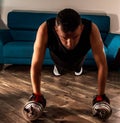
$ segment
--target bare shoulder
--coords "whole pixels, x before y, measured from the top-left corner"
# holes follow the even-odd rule
[[[47,43],[48,38],[48,34],[47,31],[48,33],[47,28],[47,23],[45,22],[43,23],[39,26],[39,27],[37,31],[35,42],[35,44],[38,48],[42,43],[42,45],[46,45]]]
[[[96,24],[94,23],[92,23],[91,30],[90,38],[91,42],[98,41],[102,41],[101,35],[99,30]]]
[[[48,23],[44,22],[39,26],[37,34],[38,33],[47,33],[47,24]]]
[[[97,34],[100,33],[100,32],[97,25],[94,23],[92,23],[91,30],[91,34],[93,35],[97,33]]]
[[[96,24],[92,23],[92,28],[90,36],[90,42],[93,53],[94,54],[98,54],[99,55],[102,50],[103,52],[103,46],[104,48],[103,43],[103,41],[99,30]]]

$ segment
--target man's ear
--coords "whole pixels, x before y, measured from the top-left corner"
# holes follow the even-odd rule
[[[57,32],[58,29],[58,25],[56,20],[55,22],[55,26],[54,27]]]
[[[58,30],[58,26],[56,25],[54,26],[56,33]]]
[[[54,27],[57,32],[57,26],[55,25]]]
[[[84,29],[84,25],[82,23],[82,31]]]
[[[84,27],[83,23],[82,25],[78,25],[80,26],[81,33],[83,31]]]

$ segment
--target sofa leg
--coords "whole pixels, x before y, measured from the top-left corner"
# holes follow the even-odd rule
[[[119,47],[115,60],[114,61],[114,65],[118,68],[120,68],[120,49]]]
[[[116,56],[112,64],[109,66],[111,69],[120,71],[120,48],[119,48]]]
[[[4,64],[0,64],[0,71],[4,70],[3,69]]]
[[[12,64],[0,64],[0,71],[5,71],[7,68],[8,67]]]
[[[4,64],[2,69],[4,70],[8,68],[7,67],[11,66],[11,64]]]

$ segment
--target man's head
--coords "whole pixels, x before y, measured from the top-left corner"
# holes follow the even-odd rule
[[[72,32],[82,23],[81,20],[80,16],[75,10],[68,8],[66,9],[64,9],[59,12],[56,18],[56,25],[61,25],[63,33],[64,32]]]
[[[80,16],[75,10],[71,9],[65,9],[61,11],[60,11],[57,16],[56,18],[56,22],[55,27],[56,32],[58,35],[62,44],[63,44],[63,46],[69,50],[70,50],[74,49],[77,44],[78,44],[83,28],[82,20],[81,20]]]

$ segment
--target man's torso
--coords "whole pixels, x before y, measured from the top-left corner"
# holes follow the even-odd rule
[[[91,48],[90,43],[90,39],[91,25],[91,21],[84,19],[82,19],[82,22],[84,26],[84,28],[82,32],[81,36],[79,40],[79,42],[73,50],[67,50],[62,44],[56,32],[54,26],[55,28],[55,18],[54,18],[47,20],[48,36],[48,47],[50,51],[51,56],[53,60],[56,64],[64,64],[63,67],[71,65],[73,65],[74,68],[74,64],[76,64],[82,62],[82,61],[89,50]]]

